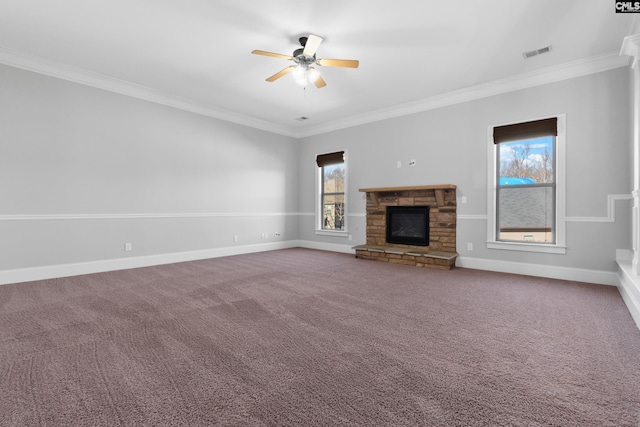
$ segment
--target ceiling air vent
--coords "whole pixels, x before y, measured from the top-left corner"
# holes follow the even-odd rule
[[[294,120],[300,121],[304,121],[309,119],[309,117],[303,116],[297,118]]]
[[[523,57],[526,59],[539,55],[550,52],[551,50],[551,45],[535,50],[529,51],[523,53]]]

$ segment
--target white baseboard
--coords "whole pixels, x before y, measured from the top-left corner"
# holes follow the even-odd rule
[[[618,289],[631,315],[640,330],[640,276],[633,274],[631,262],[627,259],[617,259],[618,267]]]
[[[573,268],[516,262],[511,262],[496,260],[462,257],[458,257],[456,263],[456,267],[467,268],[509,273],[576,281],[605,285],[614,286],[618,283],[616,272]],[[297,242],[297,246],[306,248],[354,254],[353,244],[348,245],[327,243],[301,240]]]
[[[282,249],[300,246],[298,241],[285,241],[262,244],[238,246],[192,251],[125,258],[46,266],[30,268],[7,270],[0,271],[0,285],[72,276],[143,267],[204,259]]]
[[[14,283],[63,277],[134,268],[211,258],[298,247],[351,254],[356,254],[352,244],[339,244],[302,240],[289,241],[219,248],[202,250],[154,255],[66,264],[0,271],[0,284]],[[611,272],[522,263],[463,257],[458,257],[456,266],[460,267],[561,279],[616,286],[620,281],[615,272]]]
[[[615,286],[618,280],[615,272],[574,268],[526,263],[495,260],[464,257],[458,257],[456,263],[457,267],[485,270],[508,273],[551,278],[564,280],[568,280],[605,285]]]

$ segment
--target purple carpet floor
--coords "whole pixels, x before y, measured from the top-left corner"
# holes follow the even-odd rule
[[[640,426],[640,334],[615,287],[456,268],[447,272],[354,259],[351,255],[301,249],[284,250],[18,284],[0,286],[0,426],[574,426]]]

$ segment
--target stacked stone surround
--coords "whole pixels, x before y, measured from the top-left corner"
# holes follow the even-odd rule
[[[368,259],[387,262],[433,268],[450,269],[454,267],[457,256],[456,247],[456,223],[457,219],[456,186],[451,184],[439,185],[359,189],[366,194],[366,235],[367,241],[365,245],[360,245],[355,247],[357,258]],[[430,206],[429,216],[430,236],[428,247],[422,246],[391,244],[386,242],[386,206]]]

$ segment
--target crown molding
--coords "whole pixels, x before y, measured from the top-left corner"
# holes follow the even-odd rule
[[[298,139],[360,125],[444,107],[505,93],[626,66],[629,64],[629,58],[616,52],[564,64],[557,66],[451,92],[409,103],[348,117],[344,119],[301,130],[274,124],[226,110],[214,108],[188,99],[106,75],[33,55],[20,51],[0,46],[0,63],[22,69],[92,87],[187,111],[225,121]]]
[[[632,61],[631,67],[635,68],[640,58],[640,34],[634,34],[628,36],[624,38],[620,51],[620,56],[630,56]]]
[[[575,61],[544,69],[450,92],[421,100],[347,118],[343,120],[329,123],[311,128],[295,136],[301,138],[383,120],[435,109],[480,99],[492,96],[560,81],[626,66],[629,64],[628,58],[621,57],[617,51],[607,54],[586,59]]]
[[[203,104],[168,93],[103,74],[26,53],[21,51],[0,46],[0,63],[14,67],[92,87],[151,102],[195,113],[217,119],[287,136],[294,137],[293,131],[287,128],[222,109],[212,108]]]

